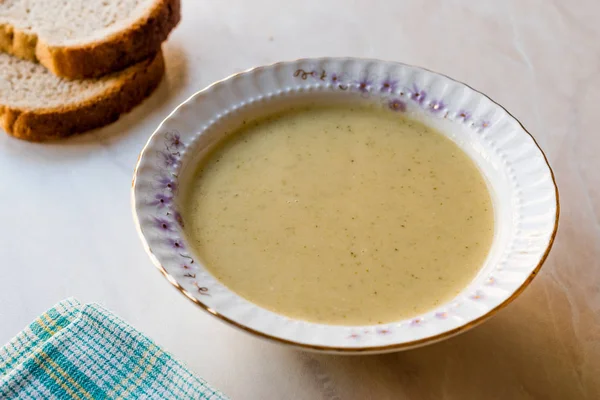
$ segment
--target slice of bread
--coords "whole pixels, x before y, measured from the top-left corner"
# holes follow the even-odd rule
[[[180,0],[0,0],[0,50],[24,59],[41,63],[56,75],[72,79],[99,77],[128,67],[157,53],[171,31],[180,21]]]
[[[97,79],[72,81],[57,77],[41,65],[16,58],[7,54],[0,53],[0,127],[17,138],[33,141],[41,141],[61,138],[108,124],[118,119],[120,115],[129,111],[153,92],[164,74],[164,63],[163,54],[159,53],[122,71]]]

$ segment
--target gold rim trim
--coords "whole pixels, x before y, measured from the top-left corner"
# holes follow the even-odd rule
[[[553,246],[558,230],[560,210],[559,192],[554,173],[546,155],[535,138],[524,126],[520,121],[505,108],[485,94],[465,83],[440,73],[422,67],[396,62],[392,62],[374,59],[346,58],[342,57],[337,60],[360,60],[370,62],[394,63],[400,65],[417,68],[446,78],[454,82],[461,84],[486,98],[504,111],[520,125],[524,132],[528,134],[542,155],[550,173],[555,192],[556,204],[556,210],[553,230],[544,253],[535,268],[520,286],[503,302],[483,315],[469,322],[451,330],[435,335],[412,341],[382,346],[348,347],[313,345],[281,338],[248,327],[220,314],[200,301],[185,289],[166,271],[150,248],[142,231],[136,209],[135,187],[137,175],[143,155],[149,146],[154,136],[161,128],[165,122],[178,112],[180,108],[197,96],[209,90],[214,86],[240,75],[266,68],[273,68],[279,65],[306,62],[322,62],[336,58],[299,59],[291,61],[278,62],[245,70],[231,75],[223,79],[214,82],[205,88],[195,93],[173,110],[160,124],[150,137],[139,155],[134,171],[131,200],[135,225],[145,250],[155,266],[171,284],[187,298],[207,312],[227,323],[241,330],[266,340],[307,350],[347,354],[358,354],[399,351],[422,346],[443,340],[467,331],[494,316],[518,297],[530,284],[537,275],[547,258]]]

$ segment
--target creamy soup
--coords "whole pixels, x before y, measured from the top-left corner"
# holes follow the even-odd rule
[[[275,312],[299,319],[322,323],[347,325],[385,323],[417,315],[451,299],[474,278],[486,258],[493,236],[493,209],[484,179],[471,159],[450,140],[424,125],[388,110],[344,106],[312,107],[296,109],[247,124],[210,153],[196,174],[185,209],[188,238],[210,272],[229,288],[250,301]]]

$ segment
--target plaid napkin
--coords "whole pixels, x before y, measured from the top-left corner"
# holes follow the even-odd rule
[[[95,303],[84,305],[73,299],[69,299],[60,303],[41,316],[0,350],[0,399],[108,399],[171,399],[204,399],[217,400],[226,399],[222,394],[194,375],[171,356],[159,348],[155,343],[123,321]]]

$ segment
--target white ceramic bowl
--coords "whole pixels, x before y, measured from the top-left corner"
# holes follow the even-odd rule
[[[192,301],[219,318],[243,330],[274,341],[312,350],[341,353],[371,353],[401,350],[437,341],[466,330],[485,320],[520,294],[538,272],[550,249],[557,230],[559,209],[558,192],[550,166],[534,139],[514,117],[486,96],[461,83],[436,73],[400,63],[348,58],[322,58],[280,63],[243,72],[218,82],[195,94],[175,110],[156,130],[142,152],[135,172],[132,195],[135,220],[144,245],[154,263],[171,283]],[[477,277],[453,300],[417,317],[388,324],[350,327],[318,324],[293,319],[273,313],[242,298],[216,280],[207,270],[186,242],[181,215],[178,210],[198,161],[205,156],[212,146],[247,119],[310,100],[327,102],[341,100],[375,103],[424,122],[451,138],[475,161],[486,179],[493,198],[495,217],[494,240],[489,254]]]

